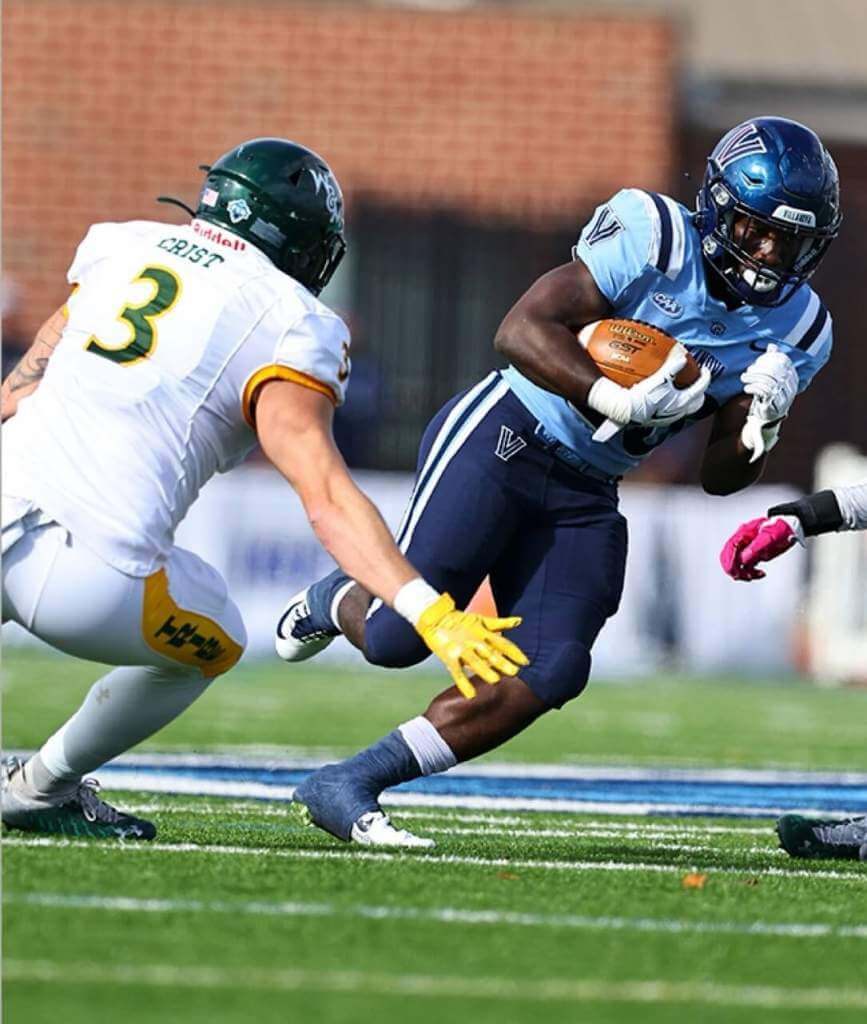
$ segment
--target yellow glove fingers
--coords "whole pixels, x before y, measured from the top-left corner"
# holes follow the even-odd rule
[[[464,697],[468,699],[473,699],[476,695],[476,689],[464,673],[460,663],[446,663],[454,683]]]
[[[495,634],[487,638],[490,646],[502,655],[503,655],[516,665],[521,666],[525,666],[529,664],[529,660],[522,650],[514,643],[506,638],[498,634]]]
[[[496,649],[490,642],[488,636],[483,640],[477,640],[474,645],[474,649],[477,656],[489,664],[500,675],[515,676],[518,671],[518,667],[500,653]]]
[[[498,671],[500,675],[512,676],[516,676],[519,670],[517,665],[503,656],[494,651],[489,651],[488,655],[488,659],[492,667]]]
[[[508,617],[504,618],[481,616],[480,619],[483,625],[489,630],[499,632],[517,627],[521,624],[522,618],[519,616]]]
[[[493,685],[498,682],[500,678],[500,674],[493,669],[490,665],[471,649],[468,649],[463,652],[462,659],[464,663],[474,674],[478,676],[486,682]]]

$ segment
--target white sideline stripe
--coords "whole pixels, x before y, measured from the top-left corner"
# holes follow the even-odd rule
[[[867,772],[835,771],[808,771],[784,769],[743,769],[640,767],[629,765],[587,765],[505,762],[458,765],[448,771],[447,775],[588,780],[678,781],[770,784],[867,785]],[[293,748],[299,754],[290,758],[245,752],[241,755],[229,753],[128,753],[112,761],[112,770],[124,768],[174,766],[210,768],[231,767],[247,767],[253,769],[292,770],[314,769],[347,755],[310,747],[310,756],[304,756],[305,748]],[[32,749],[13,749],[6,752],[27,758],[36,752]]]
[[[656,832],[663,834],[703,835],[708,833],[742,835],[768,835],[768,826],[693,825],[674,823],[662,823],[649,819],[645,822],[621,822],[608,819],[578,821],[574,827],[576,832],[599,830],[614,833],[640,830],[643,835]],[[459,823],[491,824],[497,826],[532,826],[533,819],[531,815],[518,816],[479,814],[431,810],[401,810],[400,818],[453,821]]]
[[[406,850],[399,853],[350,849],[345,851],[326,848],[303,850],[211,844],[138,842],[95,843],[91,840],[39,838],[3,838],[3,847],[87,848],[93,853],[148,853],[197,853],[209,855],[238,855],[305,860],[367,861],[388,863],[398,861],[438,866],[462,865],[514,869],[534,869],[576,872],[644,872],[670,874],[681,874],[689,869],[687,865],[638,862],[598,861],[561,861],[482,857],[463,855],[429,854],[413,854]],[[863,885],[865,874],[857,870],[850,873],[831,870],[810,870],[767,867],[712,867],[706,869],[711,873],[721,875],[774,876],[790,878],[850,881]]]
[[[611,982],[554,978],[536,981],[506,977],[369,973],[357,971],[273,970],[268,968],[163,964],[108,964],[101,962],[75,962],[60,964],[51,961],[7,959],[3,968],[6,980],[97,984],[142,985],[173,987],[295,991],[304,990],[437,998],[452,997],[516,1002],[543,1001],[658,1004],[663,1003],[694,1003],[712,1005],[775,1008],[784,1007],[858,1009],[867,1008],[867,989],[845,988],[805,988],[725,985],[697,982],[623,981]]]
[[[628,840],[649,841],[680,838],[706,838],[705,833],[759,835],[771,839],[771,828],[757,829],[716,828],[703,830],[699,828],[678,830],[660,829],[651,824],[646,826],[635,824],[627,827],[621,824],[610,826],[582,822],[571,829],[536,828],[525,819],[517,823],[524,827],[517,828],[509,824],[510,818],[503,821],[491,817],[469,816],[465,818],[439,818],[431,814],[417,814],[402,812],[400,818],[424,819],[438,823],[425,825],[425,831],[450,835],[494,836],[544,838],[619,838]],[[134,814],[224,812],[233,808],[207,808],[197,805],[135,804],[124,804],[126,810]],[[239,807],[235,805],[234,810],[256,812],[259,816],[291,819],[292,811],[286,807],[272,808]],[[670,847],[674,849],[711,849],[688,842]],[[481,832],[478,828],[460,827],[473,822],[491,824]],[[769,851],[761,847],[752,849]]]
[[[415,920],[474,925],[510,925],[526,927],[553,927],[583,930],[603,930],[699,934],[719,934],[766,937],[867,939],[867,925],[838,925],[824,922],[808,923],[793,923],[710,921],[636,917],[528,913],[490,909],[471,910],[452,907],[418,907],[356,904],[343,906],[324,902],[282,901],[239,901],[184,899],[145,899],[134,897],[108,897],[96,894],[22,894],[6,893],[3,903],[62,909],[86,909],[127,912],[164,913],[208,912],[270,916],[343,917],[383,920]]]
[[[768,826],[759,826],[683,825],[675,823],[658,823],[651,819],[646,822],[620,822],[607,820],[580,820],[568,834],[573,837],[591,833],[609,837],[622,835],[701,836],[708,834],[722,834],[768,836]],[[219,804],[187,803],[167,800],[163,802],[124,802],[124,808],[133,813],[224,813],[228,811],[251,813],[261,817],[290,818],[293,814],[290,807],[279,804],[271,804],[258,801],[226,801]],[[490,824],[500,830],[513,825],[531,829],[533,835],[543,834],[533,826],[533,817],[529,814],[521,817],[504,815],[464,813],[447,809],[426,811],[409,809],[400,811],[401,819],[419,820],[460,824]]]
[[[382,805],[398,807],[432,807],[516,811],[588,813],[604,813],[622,815],[725,815],[759,817],[774,817],[788,812],[791,808],[766,806],[756,807],[722,804],[688,804],[649,802],[611,802],[574,799],[515,797],[494,797],[470,795],[406,793],[385,791],[381,799]],[[114,770],[101,776],[100,781],[109,789],[137,792],[164,793],[290,801],[296,787],[254,782],[229,782],[220,780],[198,779],[183,775]],[[800,813],[822,815],[828,813],[822,807],[798,807]],[[834,811],[839,817],[853,816],[864,812],[856,809]],[[92,773],[100,778],[100,771]]]

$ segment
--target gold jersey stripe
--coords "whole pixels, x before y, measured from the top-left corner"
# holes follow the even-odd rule
[[[242,396],[242,409],[245,420],[251,428],[256,429],[252,413],[252,405],[257,389],[266,382],[277,379],[290,381],[322,393],[336,405],[337,399],[335,392],[330,386],[305,373],[280,364],[270,364],[255,371],[248,379],[243,389]]]
[[[166,569],[160,569],[145,579],[142,621],[142,630],[145,641],[157,653],[185,665],[198,667],[206,678],[213,678],[231,669],[241,657],[243,650],[216,622],[206,616],[179,607],[169,593]]]

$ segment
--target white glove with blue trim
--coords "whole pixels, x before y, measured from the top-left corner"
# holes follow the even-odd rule
[[[692,385],[682,388],[675,387],[674,379],[687,363],[687,349],[680,343],[675,343],[661,367],[645,379],[626,388],[603,376],[595,381],[588,394],[587,405],[608,418],[595,430],[592,441],[604,443],[629,423],[645,426],[665,426],[698,411],[704,403],[704,395],[712,376],[707,368],[702,368],[698,378]]]
[[[796,369],[789,356],[773,343],[742,373],[740,378],[744,386],[744,393],[753,396],[747,418],[741,433],[741,443],[753,453],[749,461],[753,463],[774,447],[778,440],[782,420],[787,414],[798,392],[799,381]]]

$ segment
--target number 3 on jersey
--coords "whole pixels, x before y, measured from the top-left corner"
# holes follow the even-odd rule
[[[120,347],[111,347],[104,344],[95,336],[91,336],[86,345],[87,350],[119,364],[130,365],[148,357],[157,343],[157,334],[153,321],[168,312],[175,304],[181,292],[180,278],[172,271],[162,266],[148,266],[131,282],[149,281],[153,287],[153,293],[148,300],[138,305],[126,305],[118,315],[118,319],[127,323],[131,329],[131,338]]]

